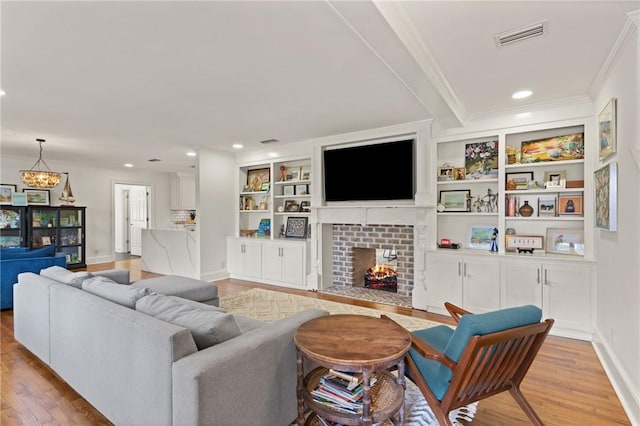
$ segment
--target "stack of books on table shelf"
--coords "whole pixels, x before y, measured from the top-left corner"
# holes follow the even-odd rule
[[[356,374],[340,372],[330,369],[327,373],[323,375],[317,388],[311,392],[315,401],[338,411],[346,413],[361,414],[363,409],[362,399],[363,391],[362,374],[358,373]],[[370,377],[370,385],[373,386],[376,381],[375,377]],[[328,422],[327,425],[333,425]]]

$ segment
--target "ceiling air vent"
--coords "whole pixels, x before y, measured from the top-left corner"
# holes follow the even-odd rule
[[[268,139],[260,141],[261,144],[269,144],[278,142],[278,140],[273,138],[269,139]]]
[[[147,161],[149,162],[160,162],[163,160],[155,158],[152,158]]]
[[[546,33],[546,28],[547,22],[543,21],[535,24],[513,30],[494,36],[497,47],[502,47],[531,38],[542,36]]]

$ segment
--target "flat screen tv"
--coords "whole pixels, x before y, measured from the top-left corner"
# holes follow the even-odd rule
[[[381,201],[414,200],[414,139],[406,140],[325,150],[323,158],[324,184],[324,197],[326,202],[345,201]]]

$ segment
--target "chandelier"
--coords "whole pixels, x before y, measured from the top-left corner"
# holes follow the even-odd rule
[[[36,163],[32,166],[30,170],[21,170],[20,175],[22,180],[27,186],[35,188],[54,188],[59,184],[62,174],[58,172],[53,172],[51,171],[42,157],[42,144],[46,141],[43,139],[35,139],[39,143],[40,151],[39,158]],[[41,170],[40,167],[40,162],[45,166],[47,170]]]

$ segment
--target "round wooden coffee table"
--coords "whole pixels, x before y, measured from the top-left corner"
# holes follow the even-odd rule
[[[405,388],[404,367],[404,357],[411,345],[410,333],[393,322],[379,318],[360,315],[330,315],[308,321],[299,327],[293,337],[298,350],[297,369],[298,425],[305,425],[304,410],[304,403],[316,414],[328,420],[349,425],[370,425],[374,423],[381,423],[399,413],[399,424],[404,424],[404,392]],[[362,373],[363,381],[362,413],[356,414],[342,412],[315,401],[311,392],[317,387],[320,377],[330,368],[343,372]],[[322,366],[313,370],[304,378],[304,357]],[[373,388],[369,385],[371,376],[375,375],[377,381]],[[388,369],[396,366],[398,371],[397,377],[391,374]],[[312,414],[307,422],[311,424],[316,416]]]

